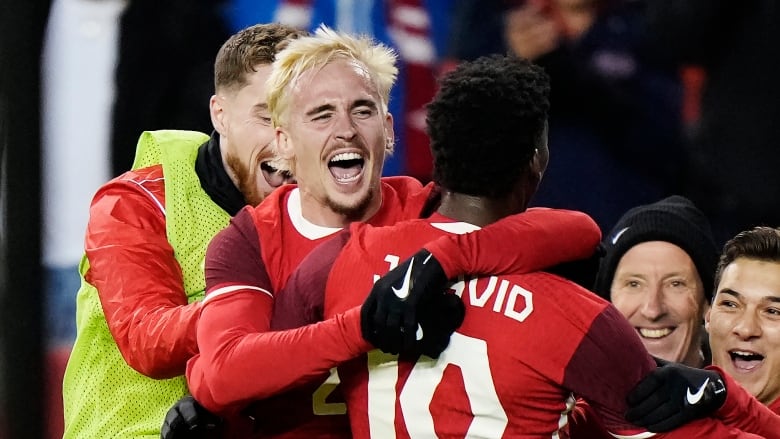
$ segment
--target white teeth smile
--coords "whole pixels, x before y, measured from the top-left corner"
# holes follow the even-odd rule
[[[355,174],[357,175],[342,177],[338,177],[337,180],[341,183],[348,183],[356,180],[359,178],[359,174]]]
[[[642,337],[647,338],[655,339],[659,339],[667,336],[673,332],[673,329],[669,328],[652,329],[650,328],[638,328],[638,331]]]
[[[735,350],[730,352],[737,355],[747,356],[754,355],[756,354],[754,352],[742,351]]]
[[[358,160],[363,158],[360,154],[353,152],[348,152],[346,153],[341,153],[334,156],[330,161],[331,162],[341,161],[352,160]]]

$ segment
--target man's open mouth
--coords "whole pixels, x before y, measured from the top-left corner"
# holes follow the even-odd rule
[[[271,162],[263,162],[260,166],[262,172],[264,177],[268,184],[272,187],[278,187],[292,179],[292,174],[288,171],[284,170],[280,170],[272,165],[271,166]]]
[[[731,357],[732,363],[737,370],[747,372],[751,371],[761,365],[765,357],[758,353],[752,351],[738,350],[732,350],[728,352]]]
[[[355,152],[347,152],[334,155],[328,162],[328,167],[331,173],[338,183],[349,183],[355,181],[361,176],[365,160],[364,156],[362,154]]]

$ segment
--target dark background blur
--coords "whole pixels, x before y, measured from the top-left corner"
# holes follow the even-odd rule
[[[39,70],[42,39],[49,2],[41,0],[26,0],[22,1],[2,0],[0,4],[0,225],[0,356],[0,438],[42,438],[46,427],[43,392],[42,318],[44,301],[40,280],[40,163]]]

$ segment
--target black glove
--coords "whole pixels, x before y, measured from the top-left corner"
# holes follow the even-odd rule
[[[438,358],[448,345],[452,334],[463,322],[465,315],[465,305],[459,296],[448,292],[433,294],[431,299],[423,302],[417,313],[420,326],[416,335],[422,335],[418,339],[416,344],[410,352],[413,355],[422,354],[434,358]]]
[[[723,378],[715,371],[693,368],[679,364],[656,359],[660,366],[634,387],[626,399],[629,407],[625,417],[627,421],[647,429],[652,432],[667,432],[693,420],[708,416],[718,410],[725,403],[727,391]]]
[[[216,438],[220,437],[219,430],[222,420],[217,416],[209,412],[203,407],[191,396],[185,396],[174,404],[167,413],[161,431],[161,439],[173,439],[192,438],[203,439]]]
[[[448,280],[440,264],[431,253],[423,249],[377,280],[362,307],[361,314],[361,328],[364,339],[383,351],[390,354],[407,353],[421,353],[436,358],[446,346],[450,335],[461,323],[465,312],[461,301],[459,305],[451,298],[447,298]]]

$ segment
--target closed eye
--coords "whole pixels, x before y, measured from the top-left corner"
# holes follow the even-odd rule
[[[737,307],[737,303],[733,301],[724,299],[718,302],[718,305],[725,308],[735,308]]]
[[[332,115],[331,113],[323,113],[316,115],[311,119],[314,121],[322,121],[330,119]]]
[[[373,109],[365,108],[360,108],[362,109],[358,109],[353,113],[358,117],[363,118],[367,118],[372,116],[374,114],[374,110]]]

